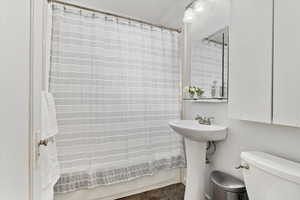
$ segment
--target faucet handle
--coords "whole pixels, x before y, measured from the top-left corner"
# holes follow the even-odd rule
[[[209,124],[210,124],[216,119],[213,117],[208,117],[208,119],[207,119]]]
[[[234,168],[236,169],[244,169],[249,170],[250,168],[248,164],[244,165],[241,165]]]
[[[202,120],[203,118],[203,117],[199,115],[201,114],[197,114],[195,118],[195,120]]]

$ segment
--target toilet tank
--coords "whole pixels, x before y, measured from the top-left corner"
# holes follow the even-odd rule
[[[288,160],[265,153],[261,152],[244,152],[241,154],[242,162],[242,166],[249,166],[249,169],[243,169],[243,173],[244,179],[248,194],[250,200],[296,200],[300,199],[300,163],[293,162]]]

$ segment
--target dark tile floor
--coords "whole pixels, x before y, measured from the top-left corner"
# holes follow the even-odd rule
[[[131,196],[119,199],[120,200],[183,200],[184,198],[184,194],[185,188],[183,184],[174,184],[176,185],[171,185],[166,187],[154,190]]]

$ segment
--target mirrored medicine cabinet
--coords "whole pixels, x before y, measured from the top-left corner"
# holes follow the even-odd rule
[[[227,102],[228,98],[228,88],[229,52],[229,7],[227,5],[213,5],[205,4],[200,14],[195,11],[192,19],[185,23],[184,28],[184,36],[185,40],[184,51],[183,78],[183,99],[186,101],[201,102]],[[190,5],[186,12],[192,12],[193,5]]]

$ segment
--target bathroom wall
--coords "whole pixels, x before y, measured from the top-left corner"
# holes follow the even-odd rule
[[[213,1],[200,0],[200,1],[204,2],[204,10],[196,15],[194,17],[191,23],[192,23],[191,30],[191,38],[193,41],[196,40],[200,40],[210,35],[223,28],[224,28],[230,24],[230,6],[231,0],[211,0]]]
[[[228,119],[227,114],[227,103],[200,103],[184,102],[185,114],[185,119],[193,119],[196,114],[207,116],[215,116],[215,123],[226,125],[229,127],[227,140],[217,143],[217,151],[211,159],[212,163],[210,165],[208,172],[211,170],[220,170],[231,174],[242,179],[243,178],[240,170],[234,168],[240,164],[240,153],[243,151],[262,151],[286,158],[300,163],[300,150],[299,146],[300,136],[300,128],[287,127],[258,123]]]
[[[213,116],[216,118],[215,122],[219,124],[223,124],[229,127],[227,140],[217,143],[217,151],[211,159],[212,162],[209,167],[210,170],[216,169],[224,171],[234,175],[234,176],[242,178],[241,171],[235,169],[240,163],[240,153],[243,151],[251,151],[255,150],[259,151],[263,151],[287,158],[291,160],[300,162],[300,150],[299,146],[300,136],[300,128],[296,128],[280,126],[235,120],[228,118],[228,105],[225,103],[202,103],[184,102],[184,113],[186,119],[193,119],[198,114],[206,116]],[[191,39],[194,40],[201,38],[223,27],[230,25],[230,0],[215,0],[214,3],[208,4],[204,11],[195,17],[191,25]]]
[[[241,170],[236,170],[235,167],[240,165],[241,160],[240,157],[241,152],[246,151],[262,151],[286,158],[295,161],[300,162],[300,150],[299,146],[300,136],[300,128],[296,128],[280,126],[230,119],[228,117],[228,107],[227,103],[195,103],[188,101],[184,101],[184,119],[194,119],[197,113],[203,116],[215,117],[215,123],[228,126],[228,135],[225,141],[219,142],[217,144],[217,151],[210,159],[211,163],[207,166],[206,181],[206,192],[210,195],[211,185],[209,178],[210,172],[213,170],[220,170],[233,175],[243,180]],[[209,5],[215,7],[214,12],[210,12],[211,8],[209,7],[195,18],[191,25],[191,40],[193,41],[203,37],[225,26],[230,25],[230,0],[215,0],[216,5]],[[188,49],[186,54],[189,54]]]

